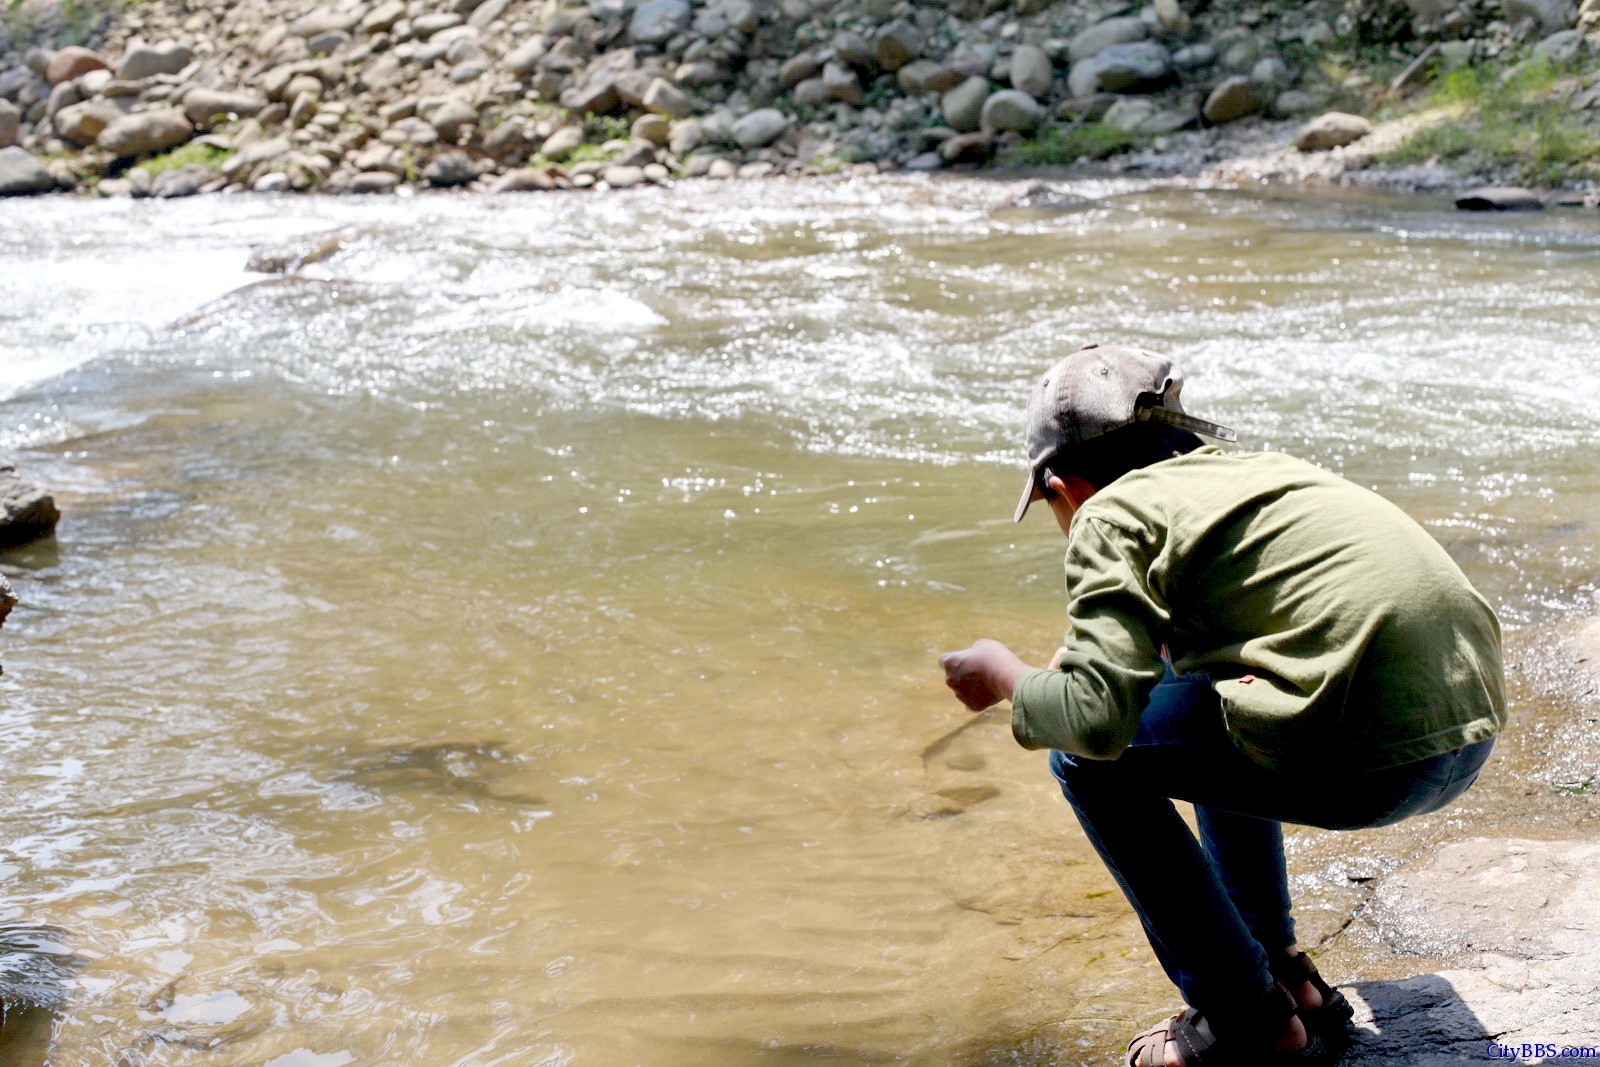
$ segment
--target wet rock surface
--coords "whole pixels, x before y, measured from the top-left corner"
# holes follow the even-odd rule
[[[1476,838],[1452,843],[1383,880],[1358,922],[1372,930],[1399,955],[1429,955],[1452,964],[1435,972],[1394,981],[1354,983],[1343,987],[1356,1007],[1355,1036],[1342,1065],[1486,1062],[1488,1046],[1590,1047],[1600,1043],[1590,1007],[1600,994],[1600,841]],[[1522,1063],[1554,1057],[1523,1056]]]
[[[52,494],[22,477],[13,461],[0,458],[0,547],[20,544],[48,536],[53,532],[60,516]]]

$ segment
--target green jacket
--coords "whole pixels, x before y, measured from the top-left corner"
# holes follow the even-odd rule
[[[1032,669],[1018,681],[1013,696],[1012,732],[1024,748],[1050,747],[1090,758],[1113,759],[1129,744],[1151,691],[1163,674],[1160,646],[1167,645],[1177,673],[1204,672],[1212,677],[1229,732],[1243,753],[1265,766],[1282,769],[1338,767],[1351,772],[1375,770],[1437,755],[1494,735],[1506,719],[1499,627],[1493,612],[1441,547],[1400,509],[1377,495],[1303,461],[1278,453],[1224,453],[1209,447],[1131,472],[1095,494],[1075,516],[1066,554],[1069,630],[1059,669]]]

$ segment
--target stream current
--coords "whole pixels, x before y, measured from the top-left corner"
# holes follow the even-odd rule
[[[1304,942],[1324,945],[1325,971],[1405,969],[1338,934],[1371,878],[1451,834],[1595,828],[1593,702],[1554,651],[1560,629],[1592,610],[1600,519],[1600,221],[1588,214],[1464,217],[1440,201],[1330,192],[1313,195],[1080,182],[1055,207],[1003,207],[1007,183],[961,178],[739,183],[620,193],[355,199],[216,197],[168,203],[55,199],[0,202],[0,446],[64,508],[58,539],[0,554],[21,599],[0,644],[0,993],[14,996],[38,954],[57,961],[62,980],[0,1035],[5,1063],[341,1066],[867,1062],[955,1064],[1099,1062],[1176,1000],[1036,754],[1015,747],[1003,707],[972,718],[944,691],[935,655],[990,635],[1043,662],[1062,636],[1061,539],[1046,516],[1014,527],[1025,394],[1036,372],[1089,339],[1132,341],[1176,356],[1189,410],[1240,429],[1240,448],[1289,450],[1386,494],[1427,527],[1501,613],[1513,667],[1514,725],[1481,784],[1457,809],[1384,831],[1290,836]],[[339,230],[339,251],[285,278],[246,272],[251,246]]]

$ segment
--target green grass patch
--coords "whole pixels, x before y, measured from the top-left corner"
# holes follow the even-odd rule
[[[999,161],[1002,166],[1013,167],[1049,166],[1070,164],[1084,158],[1099,160],[1134,149],[1145,143],[1143,138],[1098,121],[1092,121],[1073,126],[1056,126],[1047,128],[1032,139],[1019,144],[1003,153]]]
[[[220,169],[222,163],[232,156],[234,152],[206,143],[190,143],[143,161],[133,169],[144,170],[153,178],[161,174],[181,169],[186,166],[197,165],[215,171]]]
[[[613,150],[607,150],[603,145],[590,142],[586,142],[579,145],[562,160],[563,165],[570,166],[592,161],[608,161],[615,157],[617,153]]]
[[[1437,77],[1420,100],[1422,107],[1446,109],[1451,118],[1420,130],[1379,160],[1397,164],[1441,163],[1463,173],[1508,172],[1520,183],[1548,186],[1600,176],[1600,130],[1566,105],[1566,91],[1577,86],[1576,72],[1539,59],[1508,68],[1466,67]]]

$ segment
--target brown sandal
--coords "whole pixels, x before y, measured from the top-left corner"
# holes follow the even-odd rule
[[[1346,997],[1323,979],[1309,956],[1303,951],[1292,957],[1280,957],[1272,962],[1271,968],[1273,979],[1289,990],[1299,990],[1303,984],[1310,983],[1321,997],[1322,1005],[1315,1009],[1300,1008],[1299,1014],[1308,1031],[1313,1029],[1323,1033],[1341,1031],[1353,1016],[1354,1010]]]
[[[1294,1052],[1279,1052],[1273,1045],[1284,1024],[1296,1015],[1295,999],[1281,984],[1239,1010],[1216,1016],[1225,1034],[1217,1035],[1210,1019],[1192,1007],[1135,1036],[1128,1045],[1125,1067],[1165,1067],[1167,1042],[1175,1043],[1184,1067],[1319,1067],[1332,1063],[1331,1051],[1318,1035],[1307,1031],[1308,1045]]]

